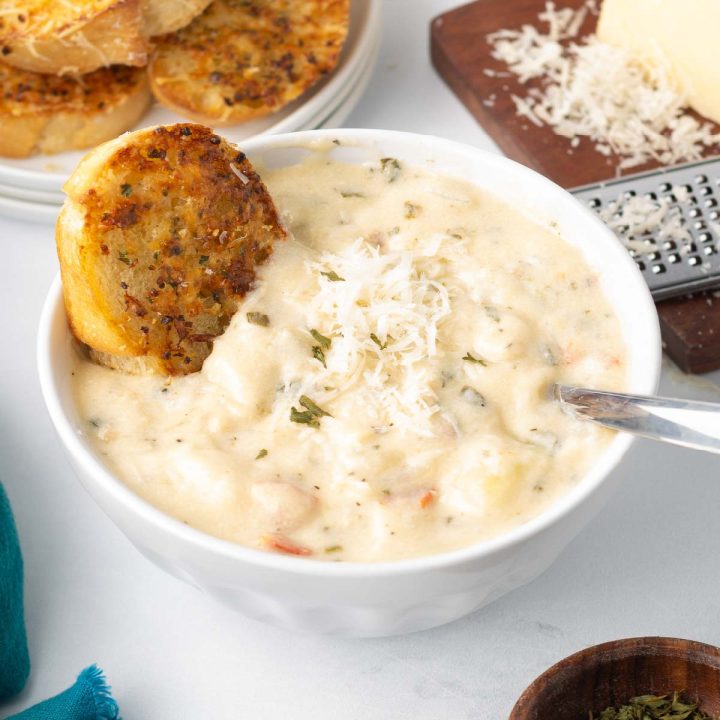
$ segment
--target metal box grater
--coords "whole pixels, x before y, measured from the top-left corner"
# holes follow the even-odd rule
[[[598,213],[625,198],[643,195],[653,200],[668,197],[670,206],[676,206],[681,214],[680,222],[692,239],[679,242],[661,238],[649,231],[637,238],[629,238],[622,229],[617,233],[621,240],[633,239],[635,248],[629,251],[646,280],[652,295],[656,301],[701,290],[720,287],[720,157],[714,159],[622,177],[618,179],[571,189],[570,192]],[[675,195],[676,188],[682,188],[683,200],[678,199]],[[642,249],[637,248],[638,240]]]

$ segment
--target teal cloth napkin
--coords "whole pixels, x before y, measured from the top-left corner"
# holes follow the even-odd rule
[[[26,683],[30,669],[23,610],[23,563],[15,524],[10,505],[2,485],[0,483],[0,702],[18,694]],[[9,718],[5,720],[120,720],[117,704],[110,694],[110,690],[100,669],[94,665],[81,672],[73,686],[56,696]]]
[[[110,694],[110,690],[100,669],[94,665],[81,672],[75,684],[60,694],[16,715],[11,716],[6,720],[119,720],[118,713],[118,706]]]
[[[2,485],[0,483],[0,701],[13,696],[20,692],[26,683],[30,668],[24,620],[23,599],[23,563],[15,524],[8,500]]]

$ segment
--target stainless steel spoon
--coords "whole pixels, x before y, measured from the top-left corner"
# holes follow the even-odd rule
[[[576,418],[592,421],[613,429],[665,442],[716,453],[720,453],[720,403],[716,403],[666,398],[639,396],[555,384],[552,391],[565,412]]]

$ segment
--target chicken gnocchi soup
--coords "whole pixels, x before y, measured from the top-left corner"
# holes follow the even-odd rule
[[[535,517],[576,485],[613,437],[609,431],[565,417],[547,390],[555,382],[622,390],[626,385],[626,356],[619,323],[582,256],[557,233],[467,182],[408,167],[390,157],[370,166],[344,164],[315,153],[303,163],[262,174],[291,233],[259,270],[257,281],[198,374],[172,378],[125,375],[78,357],[73,379],[84,432],[110,469],[132,490],[164,512],[204,532],[251,547],[324,561],[378,562],[421,556],[464,547],[499,535]]]

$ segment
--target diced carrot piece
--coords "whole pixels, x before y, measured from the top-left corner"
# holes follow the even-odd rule
[[[277,535],[263,536],[262,543],[269,549],[287,554],[298,556],[307,556],[312,554],[312,550],[294,543],[285,537]]]
[[[424,509],[434,502],[436,495],[436,490],[429,490],[421,496],[419,503],[420,503],[420,507]]]
[[[562,363],[565,365],[572,365],[579,361],[586,353],[575,346],[575,344],[571,341],[566,347],[562,349]]]

